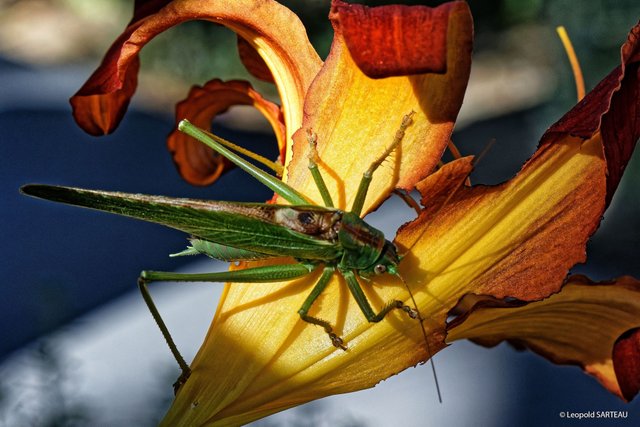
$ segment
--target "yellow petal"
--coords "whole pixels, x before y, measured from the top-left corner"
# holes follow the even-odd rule
[[[461,188],[442,206],[443,198],[429,178],[419,185],[426,208],[417,220],[403,227],[398,233],[395,242],[409,252],[402,265],[405,279],[413,285],[419,306],[426,305],[432,307],[425,315],[429,315],[439,307],[448,312],[465,293],[489,294],[500,298],[507,296],[529,301],[542,298],[558,290],[569,268],[585,259],[585,244],[590,235],[595,231],[604,208],[605,192],[605,164],[600,136],[596,134],[593,138],[584,142],[580,138],[568,137],[552,143],[544,144],[515,178],[499,186],[487,187]]]
[[[605,388],[624,399],[620,383],[637,382],[637,377],[626,379],[627,375],[637,375],[637,371],[628,372],[624,367],[614,366],[613,356],[618,338],[627,331],[640,326],[640,281],[627,276],[610,283],[595,283],[582,276],[572,276],[561,291],[541,301],[526,304],[518,303],[506,303],[487,297],[474,298],[475,302],[466,314],[455,320],[448,331],[447,341],[470,339],[482,345],[493,346],[502,341],[510,341],[528,348],[557,364],[568,364],[581,366],[585,372],[594,376]],[[638,366],[637,354],[630,356],[636,358],[634,366]],[[630,391],[626,397],[630,400],[637,390],[632,395]]]
[[[285,284],[235,284],[227,288],[211,331],[192,365],[193,374],[179,392],[173,407],[165,420],[166,425],[201,425],[207,422],[220,425],[244,423],[319,397],[371,387],[381,380],[429,357],[418,322],[401,313],[392,313],[382,322],[375,324],[368,323],[341,281],[335,278],[314,306],[310,314],[328,320],[350,348],[346,352],[332,347],[323,329],[302,323],[295,310],[302,305],[318,275]],[[484,239],[497,239],[491,234],[496,227],[501,236],[511,236],[527,248],[522,236],[532,239],[540,252],[534,231],[540,232],[546,240],[548,232],[558,233],[557,228],[545,230],[530,225],[545,224],[544,215],[554,215],[566,208],[565,204],[581,202],[590,205],[576,209],[582,214],[604,208],[604,194],[586,195],[575,200],[569,196],[575,188],[591,190],[590,183],[605,179],[600,142],[598,137],[584,144],[574,139],[548,146],[535,156],[516,178],[503,186],[476,197],[466,197],[479,189],[463,188],[456,193],[459,197],[439,212],[428,231],[417,236],[411,230],[418,224],[423,227],[426,215],[400,231],[397,241],[412,249],[401,263],[401,273],[413,289],[429,335],[429,351],[433,354],[444,346],[444,331],[447,312],[468,289],[466,285],[476,277],[473,287],[490,290],[490,278],[499,276],[514,243],[508,240],[503,248],[500,238],[492,243],[495,254],[488,250]],[[382,277],[362,287],[376,309],[393,299],[409,300],[409,295],[396,278]],[[431,181],[450,182],[454,176],[462,183],[469,169],[469,158],[464,158],[445,166],[420,186],[424,190]],[[549,205],[549,210],[537,217],[529,212],[529,206],[540,206],[540,197]],[[515,219],[502,224],[500,215],[515,215]],[[588,236],[593,227],[578,225]],[[560,245],[560,250],[576,255],[576,251]],[[483,261],[498,268],[489,273]],[[446,263],[440,272],[428,265],[440,268],[441,259]],[[485,284],[483,273],[492,274]],[[468,202],[475,210],[467,214]],[[472,253],[471,259],[460,247]],[[527,215],[516,214],[523,208]],[[591,221],[597,223],[599,212]]]
[[[342,209],[350,208],[363,173],[384,151],[392,142],[404,115],[414,111],[413,123],[407,130],[401,146],[395,153],[375,174],[362,213],[371,211],[387,198],[394,187],[409,189],[433,170],[447,144],[466,88],[470,67],[470,55],[472,40],[471,16],[467,4],[453,2],[447,33],[447,72],[443,74],[427,74],[376,79],[369,78],[358,68],[346,46],[338,25],[330,54],[324,66],[310,88],[305,103],[305,117],[302,130],[295,135],[293,156],[287,159],[288,175],[286,181],[318,204],[322,201],[307,170],[308,145],[306,139],[306,130],[312,129],[318,136],[318,149],[321,159],[320,166],[336,206]]]

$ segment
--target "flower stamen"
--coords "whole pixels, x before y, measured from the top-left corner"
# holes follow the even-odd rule
[[[576,86],[577,96],[577,101],[579,102],[585,97],[585,89],[584,80],[580,65],[576,54],[570,39],[564,27],[559,25],[556,30],[563,44],[566,53],[570,62]]]

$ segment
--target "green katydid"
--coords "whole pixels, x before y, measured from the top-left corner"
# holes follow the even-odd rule
[[[383,233],[367,224],[360,216],[373,173],[400,143],[411,120],[412,113],[404,117],[393,141],[364,173],[351,210],[347,212],[333,208],[333,202],[316,163],[315,136],[309,131],[308,137],[312,153],[309,157],[309,169],[326,206],[315,206],[296,190],[248,162],[229,149],[229,143],[182,120],[179,129],[210,147],[237,165],[290,203],[291,205],[228,202],[182,199],[34,184],[22,187],[22,193],[48,200],[96,209],[158,223],[189,233],[191,245],[184,251],[174,255],[204,254],[223,261],[251,260],[287,256],[295,258],[297,263],[248,268],[243,270],[198,274],[183,274],[143,270],[138,281],[142,295],[180,367],[183,373],[174,386],[179,387],[190,376],[190,368],[177,349],[147,290],[147,283],[158,281],[189,281],[250,283],[291,280],[321,269],[320,278],[298,311],[302,320],[323,328],[335,347],[346,349],[344,342],[333,330],[331,324],[308,314],[311,307],[336,272],[342,275],[357,304],[369,322],[380,322],[392,309],[404,310],[411,318],[419,319],[427,346],[426,335],[418,310],[398,300],[389,301],[378,313],[374,310],[362,290],[358,279],[383,274],[399,275],[397,269],[401,258],[395,245],[384,237]]]

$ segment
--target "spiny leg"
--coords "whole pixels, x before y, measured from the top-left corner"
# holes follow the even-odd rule
[[[321,326],[329,336],[334,346],[346,350],[347,348],[341,338],[333,332],[333,329],[330,323],[318,318],[310,316],[307,314],[310,308],[315,301],[324,290],[328,284],[335,271],[334,266],[326,266],[323,271],[322,275],[314,287],[309,295],[305,300],[298,312],[303,321],[316,325]]]
[[[140,276],[138,280],[138,285],[144,300],[163,336],[171,352],[178,364],[181,370],[181,374],[173,385],[175,395],[179,389],[187,380],[190,376],[191,372],[190,368],[179,351],[174,341],[169,332],[167,327],[158,310],[148,290],[145,280]]]
[[[235,153],[220,142],[221,138],[196,127],[186,120],[182,120],[178,125],[179,130],[201,142],[226,158],[263,184],[281,196],[290,203],[294,205],[307,205],[311,203],[299,192],[282,181],[258,168]]]
[[[308,166],[317,188],[319,191],[325,205],[325,207],[334,207],[333,201],[320,171],[317,164],[319,157],[317,150],[317,136],[310,128],[307,132],[307,138],[309,145],[309,153],[308,158],[309,162]]]
[[[190,368],[179,351],[147,288],[147,284],[154,281],[207,282],[237,282],[254,283],[269,282],[296,279],[312,272],[313,266],[302,264],[287,264],[280,265],[250,268],[242,270],[211,273],[184,274],[168,272],[148,271],[143,271],[138,280],[138,285],[146,304],[168,345],[182,372],[180,376],[174,384],[174,391],[177,392],[181,385],[185,383],[191,374]]]
[[[153,271],[142,271],[140,278],[147,283],[155,281],[199,282],[230,282],[251,283],[274,282],[285,280],[289,280],[306,275],[312,271],[314,266],[306,264],[298,263],[294,264],[277,265],[249,268],[241,270],[210,273],[180,273]]]
[[[419,315],[417,311],[411,307],[404,304],[402,301],[394,300],[386,304],[380,312],[375,313],[370,304],[367,298],[363,292],[359,283],[353,271],[351,270],[340,270],[343,276],[351,293],[368,321],[376,323],[384,319],[391,310],[400,309],[408,314],[411,318],[416,319]]]
[[[392,151],[396,149],[404,137],[406,129],[409,127],[412,122],[412,117],[415,113],[413,111],[403,117],[401,124],[395,135],[393,142],[387,148],[382,155],[377,158],[364,173],[359,185],[358,191],[354,200],[351,212],[360,216],[364,203],[373,174],[386,158],[390,155]]]
[[[409,207],[415,211],[419,216],[422,210],[416,201],[406,190],[400,189],[394,189],[393,192],[395,194]]]

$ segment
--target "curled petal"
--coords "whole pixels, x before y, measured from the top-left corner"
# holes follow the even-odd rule
[[[541,301],[528,303],[518,302],[506,302],[485,296],[469,296],[473,303],[449,325],[447,338],[448,342],[460,339],[470,339],[483,346],[493,346],[504,340],[528,348],[557,364],[569,364],[581,366],[584,371],[597,378],[600,383],[611,392],[629,401],[638,393],[639,382],[640,351],[637,329],[640,325],[640,281],[630,277],[623,277],[613,282],[595,283],[582,276],[571,276],[560,292]],[[468,305],[469,301],[462,300],[462,305]]]
[[[334,21],[339,23],[345,42],[354,61],[364,74],[372,78],[429,73],[444,73],[447,69],[447,31],[451,10],[458,7],[455,2],[446,3],[438,7],[394,5],[370,8],[362,5],[345,3],[339,0],[333,0],[331,16]]]
[[[280,108],[275,104],[265,99],[246,82],[237,80],[225,82],[215,79],[206,83],[203,87],[194,86],[186,99],[176,105],[176,124],[185,117],[198,127],[207,129],[215,117],[235,105],[252,105],[265,116],[271,125],[277,137],[281,155],[284,156],[285,136],[285,128]],[[232,164],[203,144],[181,132],[176,127],[168,137],[167,144],[180,173],[185,180],[194,185],[207,185],[215,181]]]
[[[208,20],[228,27],[249,43],[264,60],[272,74],[281,96],[285,120],[289,129],[298,129],[302,120],[302,102],[308,87],[322,63],[308,40],[304,28],[298,18],[290,10],[274,1],[256,0],[236,0],[232,2],[217,0],[204,2],[193,0],[176,0],[171,2],[137,2],[133,20],[110,48],[99,67],[84,85],[71,99],[75,119],[84,130],[95,135],[105,134],[113,131],[120,121],[135,90],[139,65],[138,55],[141,48],[155,36],[177,24],[191,20]],[[282,37],[282,28],[287,28],[287,37]]]
[[[457,2],[444,9],[447,13],[447,70],[445,74],[424,74],[374,79],[367,76],[359,69],[346,45],[340,15],[332,14],[335,35],[331,51],[321,71],[310,88],[305,101],[305,117],[302,130],[294,136],[293,156],[288,164],[287,182],[318,203],[321,199],[307,171],[308,146],[305,132],[310,129],[317,134],[320,168],[325,175],[325,180],[337,206],[344,209],[351,208],[362,175],[392,142],[405,115],[414,112],[413,123],[408,127],[401,145],[375,174],[364,207],[364,213],[374,210],[396,187],[411,190],[416,183],[432,172],[447,144],[464,95],[470,70],[470,57],[473,37],[471,15],[466,3]],[[431,26],[410,29],[425,38],[431,37]],[[380,8],[383,12],[393,14],[396,9]],[[418,13],[425,13],[430,8],[418,8]],[[363,31],[373,29],[367,26]]]
[[[267,65],[257,52],[254,47],[242,38],[238,36],[237,42],[240,59],[245,67],[254,77],[267,82],[274,83],[273,76]]]

